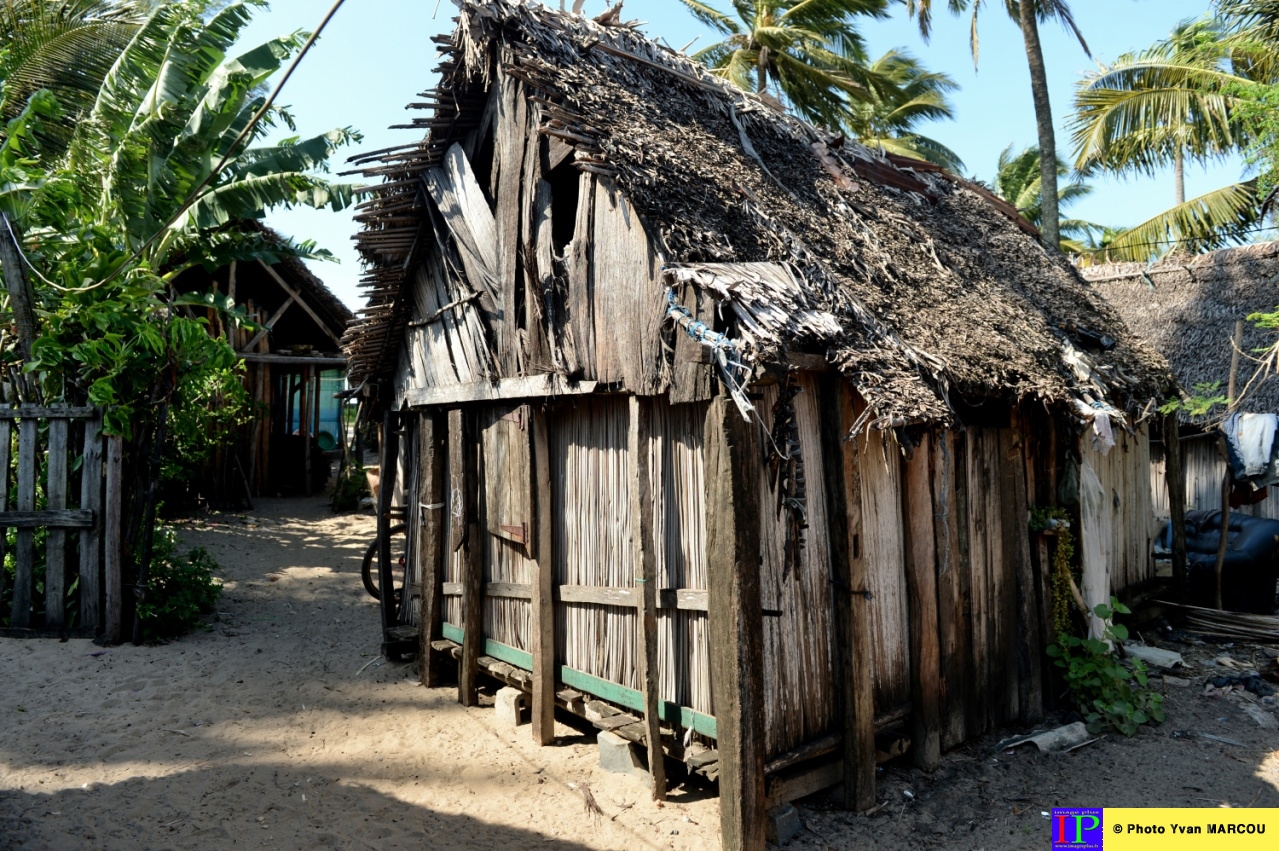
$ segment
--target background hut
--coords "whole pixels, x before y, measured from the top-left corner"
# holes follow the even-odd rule
[[[346,360],[340,349],[341,336],[354,317],[350,310],[297,257],[285,256],[271,263],[270,253],[284,245],[284,238],[257,222],[236,222],[237,229],[255,232],[261,238],[265,260],[233,262],[211,273],[198,266],[178,276],[174,287],[180,292],[228,296],[261,327],[255,330],[229,327],[217,310],[207,309],[210,333],[226,337],[245,364],[245,387],[253,406],[252,422],[238,430],[216,454],[204,482],[203,496],[219,504],[233,504],[252,494],[306,493],[324,486],[330,462],[324,451],[334,449],[342,438],[339,402],[333,396],[344,388]]]
[[[1021,221],[994,206],[985,191],[919,163],[892,162],[794,120],[607,16],[595,22],[533,4],[464,2],[423,127],[426,141],[369,155],[359,162],[380,181],[361,213],[370,307],[346,337],[351,379],[384,414],[380,531],[391,524],[389,479],[406,470],[412,571],[405,601],[382,595],[389,652],[398,649],[400,620],[417,621],[426,683],[437,683],[443,659],[458,656],[459,699],[472,704],[480,671],[531,694],[534,737],[549,743],[557,705],[645,746],[659,796],[665,755],[719,780],[725,846],[762,848],[764,808],[840,782],[858,809],[874,804],[875,735],[905,727],[920,765],[1001,723],[1038,720],[1045,702],[1044,643],[1052,637],[1045,563],[1028,530],[1029,506],[1083,501],[1084,595],[1097,602],[1151,575],[1147,436],[1140,416],[1171,382],[1166,370],[1059,257],[1046,254]],[[1117,444],[1105,454],[1080,436],[1079,422],[1113,424]],[[382,588],[390,581],[390,546],[384,542]]]
[[[1246,319],[1250,314],[1274,311],[1279,305],[1279,242],[1267,242],[1211,252],[1193,257],[1172,257],[1156,263],[1114,263],[1097,265],[1080,270],[1093,289],[1113,305],[1131,328],[1165,356],[1183,390],[1203,396],[1227,395],[1236,329],[1242,330],[1239,382],[1242,410],[1259,413],[1279,413],[1279,377],[1272,372],[1253,377],[1258,364],[1248,356],[1269,348],[1275,341],[1275,331],[1262,329]],[[1204,418],[1180,414],[1187,510],[1219,509],[1225,465],[1215,432],[1203,429]],[[1158,439],[1152,444],[1152,489],[1155,513],[1162,522],[1169,518],[1163,442]],[[1258,503],[1237,508],[1253,516],[1279,519],[1279,500],[1272,495]]]

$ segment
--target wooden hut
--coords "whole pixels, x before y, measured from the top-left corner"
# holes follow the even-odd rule
[[[341,336],[354,317],[350,311],[299,258],[282,254],[277,260],[235,261],[211,273],[198,266],[178,276],[174,287],[182,293],[210,293],[231,298],[260,328],[232,328],[215,309],[207,309],[210,333],[226,337],[245,364],[245,387],[254,408],[253,420],[230,439],[211,464],[205,496],[220,504],[236,503],[248,494],[311,493],[313,487],[322,487],[330,465],[323,449],[332,449],[342,437],[339,404],[333,395],[344,388],[346,360],[341,351]],[[234,226],[257,234],[267,258],[284,243],[284,238],[258,222],[242,221]]]
[[[385,413],[381,529],[393,522],[387,479],[406,475],[412,578],[403,602],[382,595],[390,651],[403,621],[416,621],[427,684],[456,656],[460,700],[473,705],[482,673],[529,692],[536,740],[550,742],[554,708],[578,713],[646,748],[658,796],[667,757],[718,780],[725,847],[762,847],[765,809],[842,781],[850,807],[873,806],[877,732],[904,726],[919,764],[1001,724],[1036,721],[1043,715],[1050,595],[1028,524],[1029,506],[1077,500],[1084,480],[1085,595],[1098,602],[1151,574],[1147,439],[1140,415],[1172,382],[1159,357],[1141,345],[1059,256],[1046,254],[1016,215],[979,188],[918,162],[890,161],[792,118],[606,15],[595,21],[534,4],[462,1],[456,32],[444,40],[441,84],[423,100],[425,140],[358,159],[375,184],[360,213],[369,305],[344,339],[352,381]],[[1088,436],[1109,421],[1117,444],[1104,455]]]
[[[1175,256],[1153,263],[1108,263],[1080,270],[1095,291],[1113,305],[1133,331],[1145,339],[1166,358],[1183,390],[1209,396],[1227,394],[1236,331],[1241,329],[1239,381],[1242,410],[1261,413],[1279,413],[1279,377],[1272,372],[1255,375],[1258,365],[1249,355],[1269,348],[1274,342],[1274,331],[1259,328],[1246,318],[1253,313],[1272,312],[1279,306],[1279,242],[1268,242],[1220,250],[1191,257]],[[1219,509],[1225,465],[1215,432],[1202,429],[1203,419],[1180,414],[1186,509]],[[1163,440],[1152,442],[1152,492],[1156,517],[1162,522],[1170,518]],[[1279,499],[1271,495],[1257,503],[1236,509],[1253,516],[1279,519]]]

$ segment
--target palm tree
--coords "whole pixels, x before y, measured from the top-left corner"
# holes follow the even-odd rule
[[[946,94],[959,86],[946,74],[926,71],[916,58],[901,50],[891,50],[868,65],[869,72],[891,86],[891,94],[874,93],[871,99],[850,104],[847,125],[850,133],[865,145],[903,156],[917,158],[939,165],[956,174],[961,173],[964,165],[958,154],[936,140],[914,132],[915,125],[920,121],[955,117]]]
[[[156,0],[0,0],[0,127],[17,117],[32,94],[42,89],[50,89],[62,108],[63,120],[45,122],[41,134],[56,145],[65,143],[77,118],[91,107],[101,82],[124,47],[129,43],[154,5]]]
[[[1019,213],[1042,231],[1044,224],[1044,211],[1042,187],[1042,160],[1039,149],[1035,145],[1014,153],[1014,146],[1010,145],[999,154],[994,190],[1002,198],[1015,206]],[[1059,218],[1058,231],[1062,235],[1061,246],[1067,253],[1082,254],[1087,250],[1093,234],[1103,232],[1102,226],[1080,219]],[[1076,179],[1065,184],[1060,193],[1058,209],[1062,209],[1090,194],[1093,188]],[[1070,174],[1070,169],[1064,161],[1057,159],[1056,175],[1063,178]]]
[[[1004,0],[1005,12],[1020,25],[1027,56],[1038,133],[1039,149],[1044,152],[1041,177],[1045,225],[1041,230],[1043,244],[1057,248],[1061,236],[1057,228],[1059,199],[1056,170],[1052,165],[1057,160],[1055,139],[1043,53],[1037,26],[1041,20],[1056,19],[1073,32],[1086,53],[1091,55],[1081,33],[1075,24],[1069,7],[1064,0]],[[947,9],[956,14],[971,10],[970,45],[975,65],[978,59],[979,49],[977,19],[984,0],[947,0]],[[906,0],[909,14],[917,18],[923,36],[927,41],[931,32],[931,0]]]
[[[1180,25],[1169,38],[1144,51],[1125,55],[1082,80],[1077,87],[1072,133],[1077,169],[1085,173],[1148,174],[1170,165],[1174,168],[1174,206],[1113,238],[1107,245],[1107,256],[1116,259],[1144,259],[1171,245],[1198,252],[1244,238],[1262,217],[1255,179],[1242,181],[1187,200],[1184,187],[1184,162],[1204,162],[1224,157],[1249,145],[1248,131],[1237,119],[1236,109],[1247,92],[1279,79],[1273,44],[1260,40],[1256,30],[1223,26],[1221,21],[1204,20]]]
[[[732,0],[735,17],[698,0],[681,0],[696,18],[727,37],[693,54],[694,58],[743,89],[768,97],[775,86],[778,100],[789,104],[799,115],[813,123],[836,128],[845,127],[848,103],[872,99],[879,82],[867,72],[865,43],[855,24],[859,17],[885,17],[888,0]]]

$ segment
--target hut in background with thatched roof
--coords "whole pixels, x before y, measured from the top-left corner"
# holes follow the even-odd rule
[[[1096,291],[1120,313],[1129,327],[1163,354],[1184,391],[1201,396],[1227,395],[1236,327],[1242,323],[1241,361],[1238,380],[1242,410],[1260,413],[1279,413],[1279,377],[1272,372],[1257,373],[1257,362],[1248,356],[1269,348],[1277,339],[1274,331],[1259,328],[1246,317],[1279,308],[1279,242],[1267,242],[1215,251],[1192,257],[1174,257],[1155,263],[1110,263],[1084,268],[1082,273]],[[1203,421],[1182,413],[1187,510],[1220,508],[1224,465],[1215,434],[1196,427]],[[1152,489],[1156,516],[1166,521],[1169,511],[1162,443],[1152,445]],[[1261,502],[1238,509],[1255,516],[1279,519],[1279,499],[1272,494]]]
[[[323,487],[331,463],[326,455],[342,438],[339,403],[333,396],[344,388],[346,360],[340,349],[341,336],[355,316],[300,259],[283,250],[284,238],[261,223],[241,220],[232,226],[257,235],[262,242],[263,260],[230,263],[211,272],[197,266],[185,272],[174,281],[177,292],[229,296],[232,302],[244,308],[257,327],[232,327],[217,310],[186,307],[181,309],[207,313],[211,335],[225,336],[245,366],[244,384],[253,407],[251,421],[228,437],[196,483],[201,497],[217,505],[237,505],[257,495],[308,494]]]
[[[528,694],[536,740],[550,743],[557,707],[647,749],[655,795],[663,795],[666,758],[719,781],[724,846],[762,848],[765,808],[843,782],[849,807],[874,806],[877,736],[903,732],[919,765],[1002,723],[1038,721],[1047,702],[1044,645],[1053,638],[1046,541],[1029,532],[1029,507],[1081,503],[1085,598],[1100,603],[1152,576],[1148,440],[1142,415],[1172,384],[1165,366],[1059,256],[1047,254],[1023,222],[977,187],[922,164],[890,160],[801,123],[616,20],[616,8],[595,21],[527,2],[462,0],[456,32],[443,40],[442,82],[423,102],[425,140],[358,159],[375,184],[360,213],[369,305],[344,338],[352,383],[382,416],[381,587],[390,587],[393,482],[407,471],[410,572],[404,598],[381,597],[387,653],[420,648],[424,681],[435,686],[456,658],[460,701],[474,705],[481,674]]]

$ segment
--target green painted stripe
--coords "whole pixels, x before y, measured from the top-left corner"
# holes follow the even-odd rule
[[[562,665],[557,668],[557,677],[564,685],[583,691],[642,713],[644,709],[644,699],[641,692]],[[658,715],[664,721],[692,729],[699,733],[713,738],[717,737],[716,718],[667,701],[660,701]],[[528,671],[532,671],[533,661],[531,654],[492,640],[486,640],[484,650],[486,655]],[[448,623],[442,623],[442,636],[459,644],[463,643],[464,630]]]

